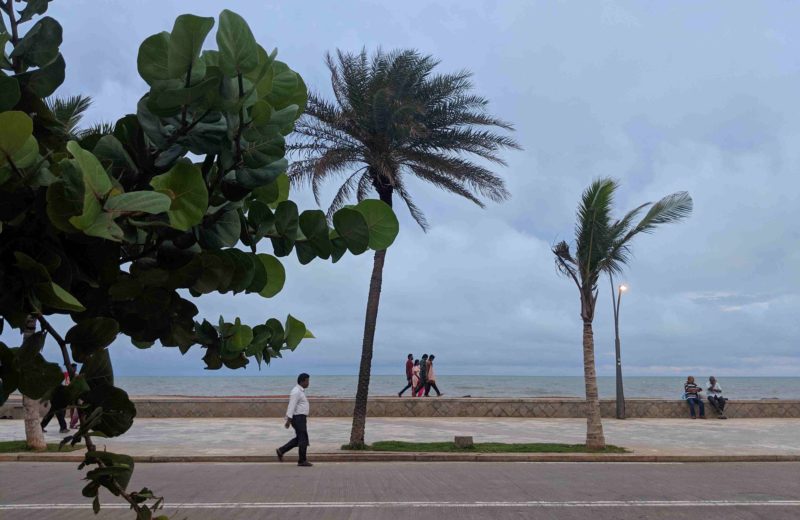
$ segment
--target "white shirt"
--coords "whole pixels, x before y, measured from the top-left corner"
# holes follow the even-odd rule
[[[304,388],[298,384],[292,389],[286,414],[287,419],[291,419],[295,415],[309,415],[309,403],[306,397]]]
[[[722,397],[722,389],[718,382],[713,385],[712,386],[709,382],[708,386],[708,396],[715,396]]]

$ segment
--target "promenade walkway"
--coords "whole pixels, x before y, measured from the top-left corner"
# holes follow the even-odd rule
[[[627,448],[641,455],[800,455],[800,419],[691,420],[687,419],[630,419],[622,421],[610,419],[603,420],[607,442]],[[117,439],[97,439],[98,444],[106,446],[109,451],[118,451],[140,456],[245,455],[274,455],[274,448],[282,444],[291,437],[293,431],[284,429],[281,419],[216,418],[212,419],[137,419],[129,432]],[[584,441],[586,422],[582,419],[441,418],[373,418],[367,422],[367,443],[382,440],[431,441],[447,441],[458,435],[472,435],[476,442],[541,442],[580,443]],[[309,422],[311,441],[310,454],[339,452],[341,445],[348,442],[351,420],[346,418],[312,418]],[[0,420],[0,440],[24,439],[24,426],[22,420]],[[54,420],[47,435],[48,442],[57,442],[62,436],[57,433],[57,425]]]

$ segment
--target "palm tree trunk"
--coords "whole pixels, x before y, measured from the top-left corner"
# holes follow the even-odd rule
[[[24,423],[26,443],[29,449],[36,451],[44,451],[46,448],[46,442],[42,430],[39,409],[39,401],[23,395],[22,398],[24,414]],[[28,316],[23,333],[23,338],[26,339],[35,333],[36,329],[36,323],[32,316]]]
[[[365,444],[365,427],[373,350],[374,339],[382,284],[382,275],[386,254],[386,250],[375,251],[367,305],[361,359],[353,417],[350,441],[351,448],[363,448]]]
[[[592,322],[584,319],[583,324],[583,340],[584,372],[586,399],[587,427],[586,443],[587,448],[600,450],[605,448],[605,441],[601,418],[594,355],[594,344]]]

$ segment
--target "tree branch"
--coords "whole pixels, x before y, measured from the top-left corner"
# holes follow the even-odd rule
[[[11,35],[10,42],[15,48],[19,40],[17,27],[18,23],[15,17],[13,6],[13,0],[7,0],[5,7],[10,21]],[[16,74],[22,72],[22,65],[18,57],[12,57],[12,66]]]

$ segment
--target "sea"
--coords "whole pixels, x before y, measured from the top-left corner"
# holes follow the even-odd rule
[[[287,395],[295,383],[295,376],[151,376],[129,377],[117,376],[115,380],[116,385],[137,396],[159,395],[166,396],[266,396]],[[446,375],[438,374],[437,384],[445,396],[455,397],[585,397],[583,377],[578,376],[482,376]],[[800,399],[800,377],[718,377],[725,396],[731,399]],[[684,378],[675,376],[663,377],[631,377],[624,378],[624,390],[626,398],[646,398],[679,399],[683,391]],[[355,395],[357,376],[312,376],[308,392],[309,396],[351,397]],[[373,375],[370,384],[370,396],[396,396],[406,383],[402,377],[381,375]],[[597,378],[601,398],[615,398],[615,377],[601,376]],[[697,380],[701,386],[706,386],[706,380]]]

